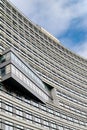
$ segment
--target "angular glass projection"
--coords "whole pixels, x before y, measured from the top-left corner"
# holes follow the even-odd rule
[[[38,99],[45,103],[47,101],[51,100],[51,97],[50,92],[47,88],[46,86],[34,72],[35,71],[31,70],[31,66],[30,68],[28,64],[27,66],[27,62],[26,64],[17,54],[16,55],[13,49],[11,49],[9,50],[4,52],[2,56],[1,55],[0,64],[1,72],[2,82],[10,80],[9,84],[10,83],[14,88],[14,84],[16,84],[16,86],[19,86],[24,88],[32,94]]]

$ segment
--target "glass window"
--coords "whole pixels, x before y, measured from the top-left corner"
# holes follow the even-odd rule
[[[6,5],[8,8],[9,10],[11,7],[11,6],[7,1]]]
[[[28,112],[25,113],[26,119],[26,120],[32,122],[32,116],[31,112],[26,113]]]
[[[5,130],[13,130],[13,127],[6,124],[5,125]]]
[[[32,28],[32,25],[29,21],[29,27]]]
[[[0,3],[0,7],[3,9],[4,9],[4,5]]]
[[[12,123],[5,121],[5,130],[13,130],[13,123]]]
[[[40,108],[45,111],[46,111],[46,107],[41,105],[40,104]]]
[[[63,130],[63,127],[61,126],[57,127],[60,129],[58,130]]]
[[[56,128],[56,124],[52,122],[50,122],[50,126],[53,128]]]
[[[49,107],[48,109],[48,112],[53,114],[53,109],[52,111]]]
[[[18,16],[21,20],[22,19],[22,15],[20,14],[18,14]]]
[[[41,123],[40,122],[40,117],[34,117],[35,122]]]
[[[59,117],[60,117],[60,113],[56,111],[55,110],[55,115]]]
[[[15,15],[16,14],[16,10],[13,8],[12,7],[12,11]]]
[[[21,126],[17,125],[16,127],[18,128],[15,130],[23,130],[25,129]]]
[[[47,126],[49,125],[48,121],[44,120],[43,119],[43,124]]]
[[[4,76],[5,74],[5,67],[1,69],[1,75]]]
[[[78,120],[77,119],[73,119],[74,122],[77,123],[78,123]]]
[[[4,55],[0,57],[0,63],[6,62],[4,61],[6,60]]]
[[[6,113],[10,113],[8,114],[12,115],[12,105],[10,104],[5,104]]]
[[[13,26],[17,27],[17,24],[14,20],[13,22]],[[15,39],[16,39],[14,35],[13,37]]]
[[[23,117],[23,113],[21,108],[16,107],[16,114],[18,118],[22,119]]]
[[[39,105],[38,103],[32,101],[32,104],[36,107],[40,106]]]

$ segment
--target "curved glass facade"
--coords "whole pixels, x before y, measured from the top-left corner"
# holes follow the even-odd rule
[[[4,91],[0,90],[0,105],[1,109],[0,118],[0,126],[3,130],[8,129],[13,129],[36,130],[40,129],[41,130],[87,130],[87,60],[86,60],[75,54],[63,46],[60,42],[41,27],[38,26],[32,22],[28,19],[9,2],[6,0],[0,0],[0,41],[1,39],[0,46],[1,51],[0,52],[4,57],[0,60],[1,62],[0,67],[2,76],[9,73],[11,69],[13,74],[17,76],[17,79],[21,79],[21,82],[23,82],[27,85],[31,80],[38,87],[38,91],[32,83],[31,84],[34,92],[34,89],[36,93],[39,92],[44,99],[47,99],[45,104],[38,101],[33,101],[33,99],[28,99],[22,92],[22,96],[16,94],[16,92],[12,93],[11,92],[7,93],[6,87],[2,87]],[[10,47],[14,48],[15,52],[11,55],[7,54],[4,56],[5,52],[2,51],[6,50]],[[9,61],[9,55],[12,60],[11,64]],[[4,111],[7,117],[2,116]],[[20,61],[20,57],[22,58],[24,62]],[[49,97],[53,100],[48,100]],[[29,63],[30,68],[27,67]],[[30,79],[27,79],[29,75]],[[26,125],[30,123],[30,126]],[[16,53],[18,57],[14,54]],[[11,114],[9,118],[9,113]],[[17,120],[20,118],[20,121]],[[2,84],[4,85],[4,81]],[[5,65],[4,60],[6,63]],[[0,78],[1,80],[1,75]]]

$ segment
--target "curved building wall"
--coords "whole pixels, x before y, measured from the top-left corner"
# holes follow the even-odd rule
[[[72,129],[70,130],[86,130],[87,128],[87,60],[84,59],[65,48],[59,41],[50,34],[47,32],[42,28],[34,24],[29,20],[21,13],[11,4],[6,0],[1,0],[0,3],[1,3],[0,16],[1,16],[0,23],[0,30],[1,28],[0,37],[0,45],[2,49],[3,50],[10,47],[10,46],[13,47],[20,56],[31,65],[42,80],[45,83],[52,88],[52,90],[53,102],[47,103],[50,107],[51,108],[57,109],[60,113],[61,117],[60,123],[65,126],[69,125],[69,130],[71,125]],[[63,130],[62,126],[59,130]],[[68,128],[64,128],[64,130],[68,130]],[[56,117],[55,120],[57,121]]]

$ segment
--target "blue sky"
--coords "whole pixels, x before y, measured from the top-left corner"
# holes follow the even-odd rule
[[[58,38],[63,45],[71,50],[84,57],[85,58],[87,58],[87,0],[47,0],[49,1],[45,0],[10,0],[13,4],[27,16],[30,20],[39,25],[45,29],[57,38]]]

